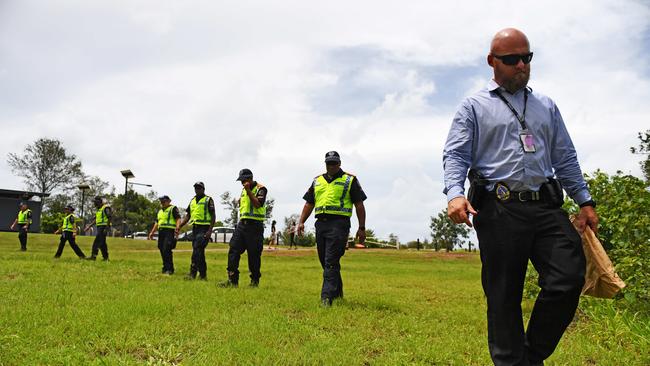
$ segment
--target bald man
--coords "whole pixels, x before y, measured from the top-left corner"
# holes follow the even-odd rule
[[[595,206],[582,174],[574,147],[558,108],[551,99],[527,87],[533,55],[526,35],[517,29],[508,28],[497,33],[493,38],[487,62],[493,69],[493,78],[484,89],[465,99],[454,117],[443,153],[443,160],[449,217],[456,223],[472,226],[471,217],[478,236],[482,265],[482,284],[487,299],[488,345],[494,365],[543,365],[543,361],[551,355],[574,315],[584,281],[585,263],[580,236],[562,209],[564,190],[581,208],[576,222],[580,232],[588,225],[596,232],[598,223]],[[538,271],[541,290],[535,304],[526,331],[523,325],[521,303],[524,282],[529,259]],[[466,175],[470,181],[470,188],[466,199],[464,189]]]

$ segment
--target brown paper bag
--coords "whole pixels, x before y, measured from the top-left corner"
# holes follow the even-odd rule
[[[623,280],[616,274],[612,263],[594,232],[587,226],[581,236],[586,262],[585,283],[581,294],[601,298],[612,298],[622,289],[626,286]],[[574,224],[575,216],[570,219]]]

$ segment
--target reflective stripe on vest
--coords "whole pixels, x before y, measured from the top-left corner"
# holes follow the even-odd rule
[[[28,215],[31,214],[31,210],[29,209],[24,210],[26,211],[19,211],[17,219],[17,223],[20,224],[27,224],[29,220]]]
[[[69,215],[67,215],[63,220],[62,231],[65,231],[74,232],[74,223],[76,222],[76,218],[73,213]],[[70,223],[69,220],[72,216],[73,220],[73,223]]]
[[[266,217],[266,204],[265,204],[258,208],[255,208],[252,201],[248,195],[245,189],[242,189],[240,200],[240,219],[251,219],[261,221],[265,221]],[[251,190],[253,195],[257,196],[258,190],[265,187],[258,182],[255,187]]]
[[[175,206],[171,205],[165,209],[161,208],[158,212],[157,217],[158,227],[162,229],[176,229],[176,221],[173,216],[173,210]]]
[[[105,209],[110,206],[106,204],[104,204],[96,213],[96,226],[107,226],[109,222],[108,218],[105,213]]]
[[[349,217],[352,216],[352,210],[353,204],[350,197],[350,189],[354,176],[343,174],[343,176],[335,179],[329,183],[322,175],[316,178],[314,182],[315,208],[315,214],[329,214],[340,215]]]
[[[210,225],[212,218],[208,208],[208,202],[210,198],[209,196],[205,196],[197,202],[195,196],[192,200],[190,204],[190,213],[191,223],[198,225]]]

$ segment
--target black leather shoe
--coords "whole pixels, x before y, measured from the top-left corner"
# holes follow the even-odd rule
[[[223,288],[237,288],[239,283],[228,280],[226,281],[224,281],[217,284],[218,287]]]
[[[251,280],[250,285],[249,283],[249,287],[251,287],[255,288],[259,287],[259,280]]]
[[[322,300],[321,298],[321,307],[331,307],[332,305],[332,299],[327,298],[323,298]]]
[[[96,260],[96,257],[95,256],[92,256],[84,258],[87,260],[94,261]]]

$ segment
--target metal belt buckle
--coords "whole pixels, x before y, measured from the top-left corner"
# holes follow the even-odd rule
[[[540,196],[539,191],[520,191],[522,192],[518,192],[518,198],[520,202],[534,201],[538,201],[540,198]],[[525,193],[530,193],[530,199],[528,199],[522,198],[522,194],[524,194]]]
[[[507,185],[504,183],[498,182],[495,187],[495,192],[496,196],[500,201],[504,201],[504,202],[510,199],[510,191]]]

